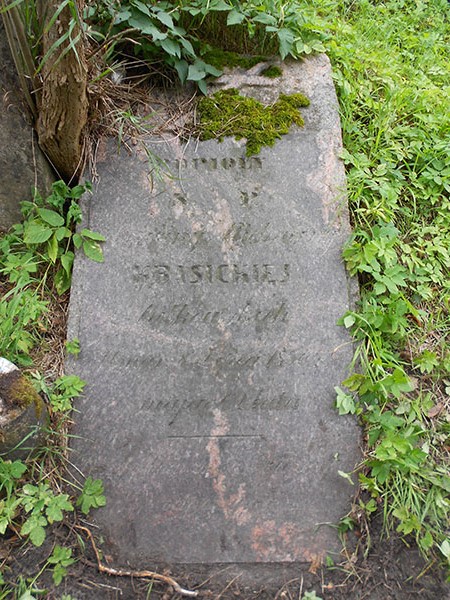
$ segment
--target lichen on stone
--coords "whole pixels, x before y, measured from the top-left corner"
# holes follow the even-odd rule
[[[309,101],[303,94],[297,93],[289,95],[281,94],[276,102],[270,105],[265,105],[253,98],[240,95],[237,89],[232,88],[218,91],[214,95],[203,98],[199,101],[198,110],[200,118],[199,125],[199,136],[201,140],[215,139],[222,141],[225,136],[232,136],[238,140],[247,139],[246,155],[250,156],[258,153],[263,146],[273,146],[276,140],[288,133],[292,124],[303,126],[304,122],[299,109],[309,105]]]

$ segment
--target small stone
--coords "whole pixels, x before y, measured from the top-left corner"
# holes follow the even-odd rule
[[[0,358],[0,456],[5,455],[9,459],[24,458],[31,449],[36,447],[42,438],[42,427],[46,423],[47,413],[44,402],[31,383],[20,371],[16,365],[4,358]]]

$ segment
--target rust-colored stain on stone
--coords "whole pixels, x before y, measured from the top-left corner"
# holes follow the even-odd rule
[[[243,525],[251,519],[247,509],[242,505],[245,501],[245,483],[239,484],[236,492],[230,493],[227,489],[227,483],[225,474],[221,470],[221,460],[219,444],[219,439],[227,434],[229,430],[228,422],[226,418],[219,409],[214,409],[214,419],[215,425],[211,431],[211,436],[206,447],[209,456],[208,475],[212,480],[212,485],[217,498],[217,503],[224,515],[226,519],[233,522],[237,525]]]
[[[271,561],[276,562],[299,561],[312,562],[323,559],[324,552],[319,552],[307,548],[303,545],[305,534],[297,524],[293,523],[286,523],[278,524],[273,520],[268,520],[254,526],[252,530],[252,547],[256,556],[256,561],[261,562],[267,562]]]

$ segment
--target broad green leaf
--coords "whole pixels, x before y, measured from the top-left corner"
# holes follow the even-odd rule
[[[183,84],[187,81],[186,80],[188,73],[188,65],[187,61],[183,60],[179,60],[175,61],[174,66],[176,70],[181,83]]]
[[[21,531],[21,535],[28,535],[32,543],[36,546],[41,546],[45,538],[45,530],[44,528],[48,521],[42,516],[33,515],[27,519],[22,526]]]
[[[32,529],[29,534],[29,537],[34,546],[38,547],[42,545],[45,539],[46,535],[45,530],[42,526],[38,525]]]
[[[115,24],[119,24],[123,22],[128,21],[131,16],[131,11],[127,9],[122,8],[121,7],[119,11],[116,15],[113,22]]]
[[[193,65],[189,65],[187,79],[191,81],[199,81],[205,78],[207,73],[205,69],[205,63],[202,61],[196,61]]]
[[[344,325],[347,329],[354,325],[354,324],[356,320],[354,315],[350,314],[349,314],[345,316],[343,320]]]
[[[283,59],[291,52],[295,38],[293,32],[289,29],[283,28],[279,30],[278,29],[277,34],[279,42],[279,52],[282,59]]]
[[[153,16],[148,6],[139,0],[133,0],[132,5],[140,11],[149,17]]]
[[[73,236],[73,242],[76,248],[79,249],[81,246],[83,242],[83,238],[82,237],[79,233],[75,233]]]
[[[262,12],[254,17],[253,20],[260,23],[267,25],[274,26],[274,28],[277,24],[277,20],[274,16],[264,12]]]
[[[227,26],[236,25],[242,23],[245,18],[245,14],[234,9],[227,14]]]
[[[47,248],[48,250],[48,255],[52,263],[55,263],[57,258],[58,252],[58,241],[56,236],[55,232],[48,242]]]
[[[22,462],[19,460],[17,460],[10,464],[10,469],[9,469],[12,476],[17,479],[21,477],[26,471],[27,470],[27,466]]]
[[[151,20],[150,18],[138,12],[136,12],[133,17],[129,19],[129,24],[139,30],[146,35],[150,35],[154,41],[159,41],[165,39],[168,35],[165,33],[160,31]]]
[[[69,289],[71,285],[71,276],[63,269],[59,269],[54,278],[54,282],[57,293],[61,295]]]
[[[161,41],[161,46],[167,54],[171,55],[172,56],[177,56],[179,59],[181,56],[181,49],[180,44],[176,41],[172,39],[168,38],[165,38],[167,39]]]
[[[63,268],[67,274],[68,275],[70,275],[72,268],[74,259],[74,255],[73,252],[69,251],[67,252],[61,256],[61,263]]]
[[[56,237],[58,241],[59,242],[63,240],[65,238],[70,236],[71,234],[70,230],[68,228],[64,227],[59,227],[55,232]]]
[[[64,218],[59,214],[55,211],[43,208],[39,208],[37,211],[40,217],[47,223],[55,227],[60,227],[64,225]]]
[[[92,260],[96,262],[103,262],[104,258],[103,259],[103,254],[100,245],[96,241],[92,240],[85,239],[83,242],[83,250],[86,256]]]
[[[54,231],[49,227],[32,221],[25,224],[24,233],[24,240],[25,244],[39,244],[45,242],[50,238]]]
[[[351,394],[347,394],[340,388],[337,385],[334,389],[337,395],[336,400],[336,406],[338,409],[340,415],[349,414],[355,414],[356,410],[355,400]]]
[[[193,47],[190,41],[182,37],[179,41],[188,55],[191,57],[195,57],[195,52]]]
[[[56,564],[53,570],[52,578],[55,585],[59,586],[62,582],[67,573],[67,571],[65,567],[64,566],[60,564]]]
[[[231,7],[232,6],[223,0],[215,0],[211,2],[210,6],[210,10],[217,11],[229,11]]]
[[[101,234],[97,232],[92,231],[88,229],[84,229],[81,231],[81,235],[83,238],[87,238],[92,240],[104,242],[105,241],[105,237]]]
[[[200,91],[206,96],[207,94],[207,85],[204,79],[198,81],[197,84]]]
[[[167,12],[160,10],[162,11],[156,11],[155,14],[156,18],[170,29],[172,29],[174,25],[172,18]]]
[[[450,538],[447,539],[442,542],[442,543],[439,547],[440,550],[443,555],[449,560],[450,560]]]

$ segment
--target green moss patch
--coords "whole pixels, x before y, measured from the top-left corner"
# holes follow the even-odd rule
[[[247,141],[246,156],[257,154],[263,146],[273,146],[276,140],[289,131],[292,124],[303,126],[304,122],[298,109],[309,105],[309,100],[300,93],[289,95],[282,94],[275,103],[267,106],[252,98],[243,96],[235,88],[222,90],[209,97],[202,98],[199,103],[198,109],[200,117],[199,134],[201,140],[215,139],[222,141],[225,136],[234,136],[237,140],[245,138]]]
[[[269,78],[274,78],[281,77],[281,76],[283,72],[281,68],[279,66],[275,65],[271,65],[262,71],[261,74],[262,75]]]
[[[249,69],[257,64],[267,60],[267,56],[257,55],[250,55],[240,54],[235,52],[227,51],[217,48],[212,48],[202,55],[202,58],[205,62],[222,71],[224,67],[228,67],[232,68],[236,67],[240,67],[244,69]]]

